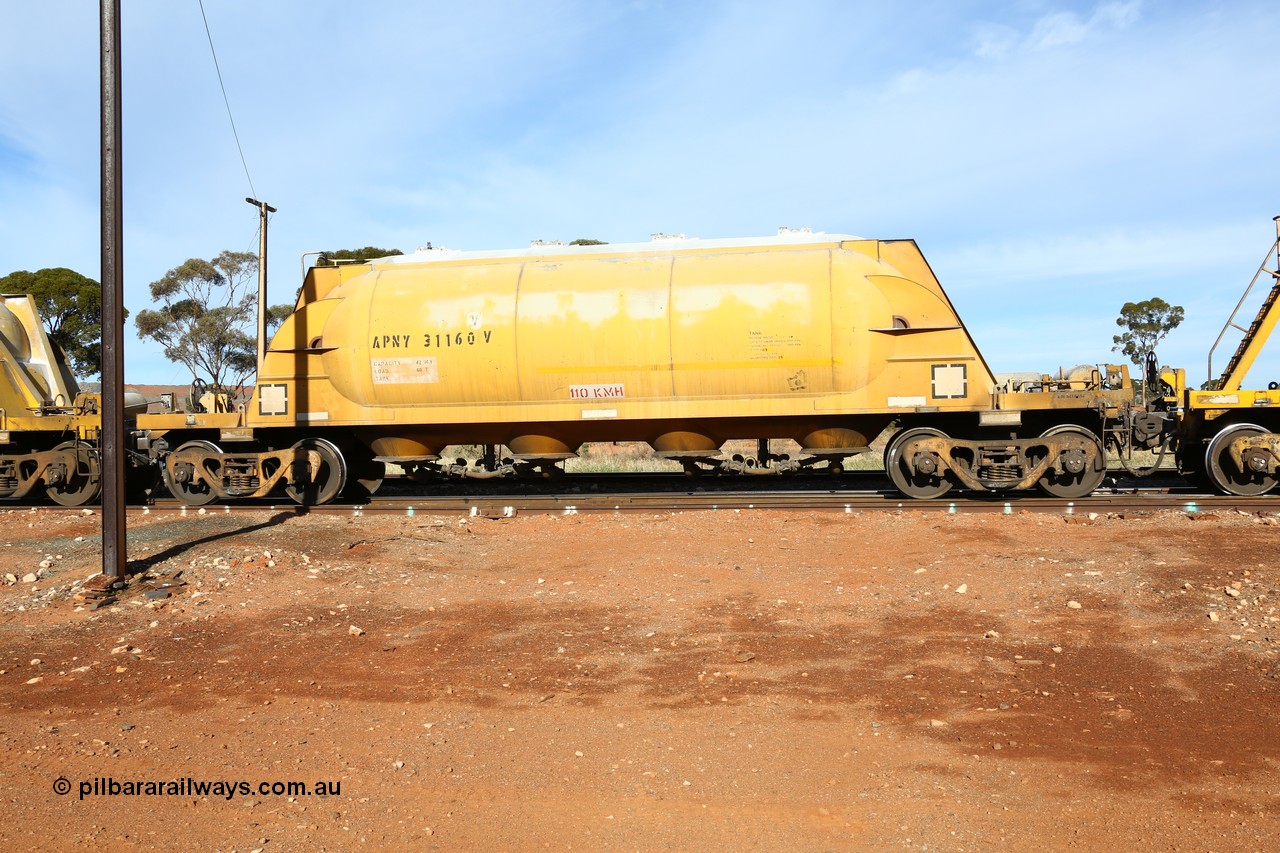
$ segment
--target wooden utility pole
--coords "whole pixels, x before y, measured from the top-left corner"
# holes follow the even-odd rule
[[[276,208],[252,198],[245,198],[247,202],[259,208],[260,214],[259,286],[258,292],[257,335],[257,363],[255,379],[255,385],[262,369],[267,343],[266,319],[267,315],[267,246],[268,214],[276,212]]]

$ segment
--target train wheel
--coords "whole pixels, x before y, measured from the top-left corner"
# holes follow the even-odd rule
[[[46,490],[49,497],[59,505],[71,507],[84,505],[97,499],[101,493],[101,480],[99,460],[91,448],[83,443],[73,442],[64,442],[56,447],[54,451],[73,451],[76,456],[76,464],[74,470],[70,470],[62,481],[48,486]]]
[[[885,469],[895,487],[906,496],[915,499],[930,499],[940,497],[951,489],[954,484],[944,475],[936,472],[932,473],[923,472],[910,460],[903,458],[903,449],[907,443],[920,438],[932,437],[947,438],[946,434],[934,428],[915,428],[900,431],[887,445],[885,453]]]
[[[206,482],[189,479],[185,481],[179,481],[171,473],[167,464],[162,467],[162,479],[169,492],[182,503],[188,506],[203,506],[213,501],[217,496]],[[203,440],[196,440],[181,445],[176,452],[199,450],[209,454],[221,454],[222,450],[217,444]]]
[[[1268,430],[1253,424],[1236,424],[1224,428],[1209,443],[1205,453],[1204,472],[1213,488],[1223,493],[1239,496],[1255,496],[1265,494],[1276,487],[1277,481],[1275,476],[1266,472],[1240,471],[1228,453],[1228,447],[1236,439],[1247,436],[1267,434]]]
[[[324,439],[305,439],[292,446],[295,452],[292,475],[286,489],[287,494],[298,504],[307,506],[328,504],[341,493],[347,481],[347,468],[341,452],[335,445]]]
[[[1041,437],[1060,436],[1066,435],[1074,439],[1073,445],[1063,455],[1063,469],[1061,473],[1052,468],[1038,481],[1037,485],[1040,490],[1053,497],[1065,499],[1082,498],[1092,493],[1102,482],[1106,475],[1105,456],[1102,443],[1093,432],[1083,427],[1064,425],[1048,429]],[[1090,453],[1089,445],[1096,449],[1096,457]]]

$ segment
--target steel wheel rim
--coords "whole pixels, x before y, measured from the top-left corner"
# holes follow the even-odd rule
[[[953,486],[952,482],[944,476],[936,477],[922,475],[908,469],[902,457],[902,448],[909,441],[922,436],[947,438],[946,434],[934,428],[920,427],[902,431],[892,439],[885,452],[885,469],[893,485],[903,494],[913,499],[922,500],[938,498],[950,491]]]
[[[98,460],[83,443],[73,442],[65,442],[55,447],[56,451],[72,450],[76,453],[77,461],[74,471],[69,473],[67,480],[62,484],[47,487],[46,492],[50,499],[62,506],[72,507],[85,505],[95,500],[101,493],[102,484]],[[82,470],[81,462],[87,470]]]
[[[215,492],[205,484],[177,483],[172,480],[168,465],[162,466],[162,478],[171,495],[185,505],[190,506],[203,506],[213,501],[217,496]],[[214,443],[204,440],[196,440],[181,445],[176,452],[180,452],[188,449],[199,448],[215,453],[222,453],[221,448]]]
[[[1277,479],[1269,475],[1231,470],[1231,461],[1226,458],[1226,448],[1235,439],[1245,435],[1264,435],[1269,431],[1255,424],[1236,424],[1224,428],[1209,443],[1205,453],[1204,473],[1214,488],[1222,493],[1244,497],[1258,496],[1267,493],[1276,487]]]
[[[342,454],[334,444],[324,439],[305,439],[292,446],[296,450],[308,451],[313,450],[319,454],[321,464],[316,481],[300,486],[290,482],[286,487],[286,493],[299,505],[308,506],[328,504],[342,492],[347,480],[347,467]]]
[[[1087,468],[1079,474],[1069,474],[1057,475],[1052,468],[1037,482],[1037,487],[1047,495],[1062,499],[1073,499],[1086,497],[1098,488],[1106,477],[1105,455],[1101,441],[1095,433],[1083,427],[1068,425],[1063,425],[1046,430],[1040,437],[1045,438],[1066,433],[1074,433],[1094,444],[1104,465],[1101,469]]]

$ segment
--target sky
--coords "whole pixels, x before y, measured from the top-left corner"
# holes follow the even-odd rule
[[[358,5],[332,0],[205,0],[204,7],[243,154],[241,162],[197,0],[127,0],[122,13],[125,304],[132,313],[149,306],[148,284],[189,258],[257,249],[257,211],[243,200],[250,195],[279,208],[270,221],[269,302],[290,302],[300,282],[302,252],[372,245],[409,251],[426,244],[471,250],[518,248],[534,240],[645,241],[656,231],[708,238],[770,235],[781,226],[917,241],[993,370],[1051,372],[1063,366],[1124,360],[1110,349],[1121,304],[1157,296],[1186,308],[1186,319],[1158,349],[1162,363],[1185,367],[1194,386],[1206,379],[1206,354],[1275,237],[1280,203],[1280,54],[1280,7],[1273,3],[1020,0],[989,2],[550,0],[457,3],[375,0]],[[0,273],[64,266],[99,280],[99,5],[91,0],[0,1]],[[186,384],[191,375],[137,335],[130,321],[126,334],[127,383]],[[1279,339],[1249,375],[1249,388],[1280,380]],[[1235,348],[1229,337],[1214,356],[1219,370]]]

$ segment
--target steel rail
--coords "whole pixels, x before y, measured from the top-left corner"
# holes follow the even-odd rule
[[[901,511],[953,514],[991,513],[1008,515],[1029,512],[1094,517],[1108,514],[1171,511],[1194,513],[1233,511],[1280,514],[1280,499],[1273,497],[1243,497],[1201,494],[1188,491],[1160,490],[1096,493],[1086,498],[1068,500],[1035,496],[951,496],[930,500],[909,500],[893,492],[828,490],[685,492],[640,492],[595,494],[539,494],[455,495],[376,498],[367,504],[332,504],[309,508],[290,503],[249,502],[192,508],[171,499],[158,500],[148,507],[130,507],[130,512],[175,512],[186,515],[197,515],[254,512],[351,515],[399,515],[462,514],[473,517],[498,518],[527,514],[559,514],[761,510],[776,509],[851,513]]]

